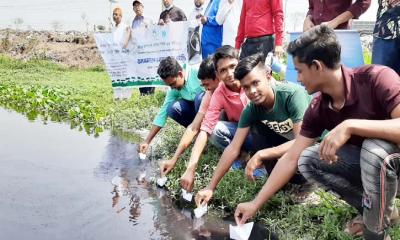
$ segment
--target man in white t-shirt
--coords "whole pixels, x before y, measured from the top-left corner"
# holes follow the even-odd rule
[[[222,45],[229,45],[235,47],[235,39],[237,34],[243,0],[221,0],[218,11],[216,16],[216,20],[218,24],[223,25],[223,32]]]

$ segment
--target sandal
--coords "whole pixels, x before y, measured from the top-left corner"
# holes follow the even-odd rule
[[[293,191],[292,190],[291,197],[292,201],[297,204],[318,204],[320,201],[320,197],[316,194],[313,192],[318,188],[317,185],[312,183],[306,182]]]
[[[361,215],[357,215],[355,218],[346,223],[346,228],[345,226],[344,232],[354,237],[358,237],[363,235],[364,227],[363,218]]]
[[[363,234],[364,227],[363,218],[361,215],[359,215],[353,219],[346,224],[346,227],[344,231],[345,232],[352,236],[362,236]],[[397,207],[395,206],[390,216],[390,225],[392,226],[400,222],[400,217],[399,212]],[[389,239],[391,238],[387,238],[385,240]]]

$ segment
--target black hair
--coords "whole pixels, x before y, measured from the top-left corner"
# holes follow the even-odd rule
[[[135,6],[137,4],[143,5],[142,4],[140,1],[136,1],[136,0],[132,2],[132,6]]]
[[[159,65],[158,68],[157,72],[160,77],[164,80],[169,77],[177,77],[180,70],[181,72],[182,70],[182,68],[178,62],[175,58],[169,56],[162,60]]]
[[[241,80],[250,72],[254,69],[254,68],[259,67],[265,71],[267,72],[271,72],[271,70],[269,66],[265,66],[265,61],[264,54],[260,53],[256,53],[256,54],[251,55],[240,60],[237,66],[236,67],[234,74],[235,79]]]
[[[216,74],[214,66],[213,58],[212,57],[208,57],[202,61],[199,67],[198,76],[197,74],[198,79],[204,80],[205,79],[216,79]]]
[[[333,69],[337,69],[340,65],[341,51],[341,47],[334,32],[330,27],[323,25],[319,25],[309,30],[302,34],[299,38],[295,40],[290,42],[288,48],[288,53],[297,58],[300,63],[304,63],[310,66],[312,65],[314,60],[318,60],[324,63],[328,68]]]
[[[215,70],[217,70],[217,64],[220,59],[229,58],[235,59],[239,59],[239,54],[238,50],[233,47],[229,45],[224,45],[216,50],[216,51],[213,58]]]

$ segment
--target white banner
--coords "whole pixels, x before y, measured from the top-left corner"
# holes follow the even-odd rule
[[[160,78],[157,73],[158,66],[161,60],[169,56],[174,57],[183,67],[187,61],[187,48],[188,26],[187,22],[173,22],[163,26],[155,25],[151,25],[145,28],[132,30],[132,37],[126,49],[121,47],[119,43],[114,42],[113,33],[96,33],[95,38],[97,46],[105,63],[108,72],[112,82],[112,87],[133,87],[164,86],[163,82]]]

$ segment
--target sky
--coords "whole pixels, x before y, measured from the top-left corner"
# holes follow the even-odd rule
[[[57,23],[60,30],[86,30],[88,24],[90,30],[93,29],[93,25],[101,25],[108,26],[108,19],[110,16],[110,9],[119,5],[123,10],[124,22],[130,23],[134,16],[131,5],[133,1],[120,0],[116,3],[110,4],[110,0],[29,0],[1,0],[0,5],[0,28],[13,28],[43,30],[52,30]],[[286,17],[288,24],[287,30],[291,30],[295,27],[301,27],[302,21],[293,18],[295,12],[306,14],[308,6],[308,0],[282,0],[284,4],[287,3],[286,12]],[[143,0],[145,7],[145,15],[156,22],[161,11],[161,0]],[[188,16],[193,8],[193,0],[174,0],[174,4],[184,10]],[[359,19],[363,20],[375,20],[377,8],[377,1],[372,1],[372,5],[368,11]],[[16,19],[22,19],[22,24],[16,24]]]

